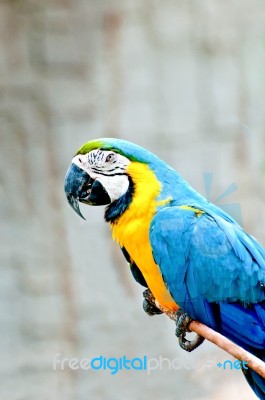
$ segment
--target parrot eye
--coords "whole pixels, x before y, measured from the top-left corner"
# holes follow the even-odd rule
[[[108,154],[105,161],[108,162],[112,162],[115,158],[115,157],[114,153],[109,153],[111,154]]]

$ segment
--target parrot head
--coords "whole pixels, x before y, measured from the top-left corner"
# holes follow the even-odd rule
[[[116,139],[105,138],[88,142],[80,148],[74,157],[65,177],[65,192],[68,202],[77,214],[83,218],[78,203],[82,203],[95,206],[116,204],[117,207],[125,209],[129,202],[133,194],[134,184],[129,172],[129,167],[133,162],[148,164],[157,163],[158,158],[154,155],[141,147],[127,141]]]

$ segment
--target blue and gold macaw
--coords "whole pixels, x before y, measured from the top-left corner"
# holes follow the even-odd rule
[[[155,298],[163,307],[176,312],[180,309],[192,319],[199,320],[265,361],[265,252],[261,245],[251,236],[246,233],[228,214],[208,201],[198,193],[174,170],[152,153],[130,142],[109,138],[105,138],[87,142],[76,153],[66,175],[65,184],[65,192],[69,203],[80,216],[79,202],[91,205],[106,205],[105,219],[110,225],[113,237],[119,244],[130,265],[131,270],[136,281],[147,287]],[[249,368],[243,372],[259,399],[265,399],[265,380]],[[159,313],[158,309],[145,301],[146,312]]]

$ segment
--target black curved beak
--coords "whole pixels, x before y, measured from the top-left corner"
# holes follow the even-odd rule
[[[101,183],[97,180],[92,179],[89,174],[77,166],[76,164],[72,163],[69,168],[66,174],[64,188],[67,199],[70,205],[74,210],[81,218],[85,219],[80,210],[79,206],[79,202],[91,205],[106,205],[111,203],[111,200],[107,192]]]

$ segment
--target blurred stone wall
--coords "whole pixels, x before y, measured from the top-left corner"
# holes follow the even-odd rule
[[[158,398],[183,400],[255,399],[239,372],[222,371],[201,362],[216,363],[230,357],[206,343],[193,354],[187,355],[178,347],[174,335],[174,325],[163,316],[148,319],[141,310],[141,290],[132,280],[117,247],[111,241],[107,226],[103,222],[103,209],[83,208],[88,222],[79,221],[67,205],[63,192],[64,174],[76,149],[84,142],[95,137],[113,136],[127,139],[149,148],[178,170],[196,189],[243,221],[244,227],[265,245],[264,179],[265,163],[264,149],[265,145],[265,6],[263,1],[151,0],[96,0],[0,0],[0,199],[1,203],[0,249],[1,287],[0,296],[1,398],[10,400],[35,399],[147,399]],[[140,371],[122,371],[115,375],[102,371],[53,370],[53,359],[58,352],[63,357],[89,358],[101,355],[108,357],[139,356],[176,358],[179,368],[175,371],[164,368],[149,375]],[[191,368],[192,363],[203,363],[202,368]]]

